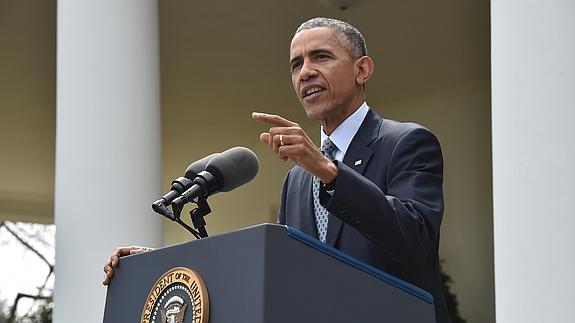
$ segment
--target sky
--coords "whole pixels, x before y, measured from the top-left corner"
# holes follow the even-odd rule
[[[38,287],[42,285],[49,271],[49,266],[35,254],[13,237],[4,227],[0,227],[0,300],[4,301],[11,306],[18,292],[37,295]],[[55,225],[45,225],[8,222],[8,225],[22,234],[23,238],[36,248],[51,264],[54,264],[55,256],[54,242],[55,242]],[[25,314],[33,304],[32,300],[28,299],[20,300],[17,313],[21,316]],[[52,275],[48,282],[47,287],[52,289],[54,282],[54,275]],[[38,236],[29,236],[29,233],[34,233]]]

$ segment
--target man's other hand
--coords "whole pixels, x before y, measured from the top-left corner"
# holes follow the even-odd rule
[[[105,276],[102,282],[103,285],[109,285],[114,274],[114,270],[119,264],[120,258],[124,256],[136,254],[152,250],[154,249],[152,248],[137,246],[131,246],[129,247],[120,247],[115,249],[115,250],[103,267],[104,273],[105,271]]]

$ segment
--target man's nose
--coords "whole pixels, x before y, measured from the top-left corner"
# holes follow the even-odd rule
[[[300,80],[302,81],[306,81],[314,77],[318,74],[315,64],[314,63],[307,60],[306,59],[303,63],[300,73]]]

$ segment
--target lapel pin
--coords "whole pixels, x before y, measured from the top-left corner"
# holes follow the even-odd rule
[[[358,160],[356,161],[355,162],[355,166],[357,166],[361,164],[362,162],[362,160]]]

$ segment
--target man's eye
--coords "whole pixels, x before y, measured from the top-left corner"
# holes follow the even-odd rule
[[[316,60],[324,60],[330,58],[327,55],[323,54],[319,54],[317,55],[316,56]]]
[[[301,67],[301,63],[297,62],[298,63],[293,63],[291,66],[291,70],[294,71]]]

